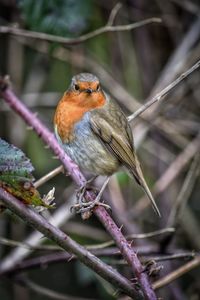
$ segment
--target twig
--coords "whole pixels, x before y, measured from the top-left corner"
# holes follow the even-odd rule
[[[172,254],[156,256],[143,257],[141,258],[143,262],[147,265],[150,263],[161,262],[175,260],[186,260],[192,259],[195,257],[195,253],[193,252],[185,252],[181,253]],[[112,266],[112,264],[117,265],[127,265],[127,264],[122,258],[121,260],[113,258],[110,258],[109,262]]]
[[[50,147],[59,158],[75,182],[81,187],[86,181],[86,180],[80,171],[77,165],[69,158],[61,147],[58,143],[54,136],[29,109],[24,106],[23,104],[16,96],[8,87],[6,82],[2,79],[0,82],[1,91],[1,95],[6,102],[31,126],[42,139],[45,143],[49,145]],[[98,206],[94,212],[99,219],[105,227],[115,241],[121,252],[125,260],[127,261],[136,277],[146,298],[151,300],[156,299],[155,294],[151,287],[147,274],[143,271],[143,267],[139,260],[135,251],[134,250],[132,245],[130,245],[122,234],[121,230],[117,226],[108,213],[103,207]],[[87,200],[94,201],[95,197],[95,193],[87,192],[86,195]]]
[[[30,244],[26,242],[21,242],[14,240],[9,239],[1,237],[0,238],[0,244],[12,247],[16,247],[16,246],[27,249],[32,250],[59,250],[62,249],[58,246],[54,245],[44,245],[46,246],[41,245],[35,246]]]
[[[172,209],[167,222],[167,226],[176,226],[176,225],[179,221],[181,213],[183,210],[189,197],[190,196],[192,191],[198,175],[200,170],[199,165],[200,156],[198,152],[193,161],[186,177],[180,192],[176,200],[173,205]]]
[[[158,289],[162,287],[167,285],[181,276],[193,269],[199,266],[200,264],[200,256],[197,256],[191,261],[182,266],[176,270],[172,272],[163,278],[157,281],[153,284],[154,289]]]
[[[44,33],[31,31],[8,26],[0,26],[0,34],[11,34],[15,36],[20,36],[22,37],[35,39],[49,42],[53,42],[65,45],[75,45],[84,42],[88,40],[104,33],[111,32],[118,32],[129,31],[148,24],[153,23],[161,23],[161,19],[157,18],[150,18],[138,22],[125,25],[112,26],[108,25],[105,26],[88,33],[77,38],[67,38]]]
[[[63,166],[60,166],[51,171],[47,174],[42,177],[34,183],[34,186],[37,188],[45,183],[60,173],[63,172]]]
[[[175,231],[175,229],[173,228],[165,228],[163,229],[147,233],[137,234],[133,234],[126,236],[126,239],[130,240],[131,239],[145,239],[150,237],[154,237],[163,234],[170,233],[174,233]],[[107,247],[108,247],[114,244],[115,243],[111,240],[109,241],[95,245],[90,246],[90,249],[101,249]]]
[[[193,72],[200,67],[200,60],[198,60],[194,65],[185,72],[181,74],[178,78],[171,83],[160,92],[157,94],[150,100],[140,108],[134,113],[128,117],[128,121],[130,122],[132,121],[138,116],[144,112],[148,108],[155,103],[160,101],[164,99],[167,94],[173,89],[181,82],[186,78]]]
[[[122,6],[122,5],[121,3],[117,3],[113,8],[111,12],[107,22],[107,26],[112,26],[116,17],[117,13],[118,13]]]
[[[180,225],[181,229],[183,232],[183,236],[186,237],[187,241],[190,243],[191,247],[195,249],[200,250],[200,239],[194,237],[199,237],[200,228],[200,224],[198,216],[195,211],[191,210],[193,209],[189,207],[191,206],[187,206],[183,211],[182,213],[182,217],[179,220]]]
[[[195,154],[198,153],[200,146],[200,134],[198,134],[187,146],[176,158],[158,180],[155,184],[153,188],[154,196],[157,196],[163,192],[169,185],[179,174],[190,160],[194,157]],[[148,206],[148,202],[147,202],[145,197],[142,197],[142,198],[138,200],[136,205],[131,209],[130,213],[135,214],[141,214],[143,209],[144,209]]]
[[[61,250],[59,246],[53,245],[47,245],[35,246],[30,244],[26,242],[20,242],[15,240],[4,238],[5,237],[0,237],[0,244],[12,247],[18,246],[26,249],[35,250]],[[158,230],[153,232],[140,234],[134,234],[126,236],[127,239],[142,239],[150,237],[154,237],[159,235],[168,233],[173,233],[175,232],[174,228],[166,228],[164,229]],[[83,245],[89,250],[98,249],[102,249],[110,246],[114,244],[114,243],[111,239],[110,241],[98,244],[90,245]]]
[[[45,265],[46,267],[50,264],[66,262],[66,261],[70,262],[77,258],[76,256],[64,251],[60,247],[60,250],[56,252],[35,257],[20,261],[9,269],[0,271],[0,276],[13,275],[17,273],[38,268],[43,268]],[[175,259],[192,258],[195,256],[195,252],[186,252],[180,249],[173,249],[178,253],[174,254],[169,252],[163,255],[159,255],[159,247],[150,246],[146,247],[137,247],[137,252],[138,254],[144,262],[151,260],[159,261]],[[110,257],[109,258],[116,256],[120,256],[119,250],[115,247],[111,247],[104,249],[91,249],[91,251],[94,255],[102,257]]]
[[[134,238],[139,239],[144,239],[157,236],[168,233],[174,233],[175,231],[175,229],[171,227],[166,228],[162,229],[147,233],[137,234],[132,234],[127,236],[128,239]]]
[[[173,81],[178,74],[181,73],[184,67],[189,60],[189,56],[192,55],[190,56],[196,57],[190,51],[194,48],[195,44],[198,44],[200,32],[200,17],[198,13],[198,17],[197,17],[183,37],[183,38],[171,55],[168,60],[164,68],[161,73],[160,73],[157,81],[151,93],[151,94],[155,94],[156,93],[166,85]],[[198,53],[199,55],[199,50]]]
[[[96,272],[105,279],[117,286],[123,289],[128,295],[136,298],[137,299],[142,299],[142,296],[140,292],[135,290],[130,284],[130,282],[121,275],[115,270],[103,262],[83,247],[78,244],[65,234],[59,229],[55,227],[46,220],[41,216],[34,211],[30,209],[17,199],[7,192],[0,187],[0,196],[4,204],[14,213],[19,216],[25,221],[33,227],[67,251],[71,252],[77,256],[81,262],[89,267]]]
[[[162,261],[172,260],[179,259],[194,258],[195,254],[195,252],[188,252],[184,253],[185,252],[181,253],[177,253],[173,254],[165,255],[160,256],[152,257],[152,260],[157,262]]]

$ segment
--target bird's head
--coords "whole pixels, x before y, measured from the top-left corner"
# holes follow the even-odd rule
[[[80,73],[80,74],[73,76],[70,86],[70,91],[72,91],[77,94],[83,93],[86,97],[87,93],[89,95],[93,93],[97,93],[101,92],[101,88],[100,86],[99,79],[94,75],[90,73]]]
[[[88,110],[100,107],[104,105],[106,101],[106,97],[102,89],[101,88],[99,80],[95,75],[88,73],[80,73],[80,74],[73,76],[69,87],[67,91],[64,95],[64,100],[65,98],[66,103],[77,106],[83,107],[87,110],[88,108]]]

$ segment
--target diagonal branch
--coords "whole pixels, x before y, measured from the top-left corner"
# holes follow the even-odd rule
[[[185,274],[191,270],[195,268],[200,266],[200,255],[197,255],[194,259],[177,269],[178,270],[173,271],[164,277],[160,279],[153,284],[154,288],[157,289],[164,287],[166,285],[167,285],[181,276]]]
[[[171,83],[160,92],[157,94],[150,100],[147,103],[142,106],[134,113],[128,117],[128,121],[130,122],[132,121],[146,110],[155,103],[160,101],[164,99],[171,90],[173,89],[181,82],[186,78],[193,72],[200,67],[200,60],[198,60],[194,65],[185,72],[181,74],[178,78]]]
[[[31,111],[26,107],[24,105],[8,87],[7,82],[1,78],[0,83],[0,93],[3,98],[10,106],[15,111],[32,127],[45,143],[47,143],[49,146],[59,158],[65,168],[76,183],[81,187],[86,181],[86,180],[80,171],[77,165],[66,155],[64,151],[58,143],[54,136]],[[143,292],[146,299],[153,300],[157,298],[152,288],[147,275],[144,271],[143,267],[134,250],[131,244],[127,242],[121,231],[117,226],[106,210],[102,207],[98,207],[94,210],[96,215],[105,227],[112,237],[119,248],[122,255],[127,262],[130,266]],[[88,201],[94,201],[95,197],[95,194],[91,192],[87,192],[86,197]]]
[[[3,203],[14,213],[22,218],[26,222],[33,227],[67,251],[77,255],[80,261],[89,267],[96,272],[105,279],[117,286],[123,289],[127,294],[136,299],[142,299],[141,292],[137,291],[131,286],[129,281],[108,265],[104,263],[85,248],[80,245],[74,241],[68,236],[59,229],[54,226],[41,216],[37,213],[26,206],[24,204],[1,188],[0,189],[0,197]]]
[[[168,218],[167,225],[168,226],[172,226],[176,227],[180,220],[181,214],[183,211],[191,194],[195,184],[196,180],[197,179],[200,172],[199,164],[200,160],[200,153],[198,152],[195,157],[187,174],[177,198],[174,202],[170,213]]]

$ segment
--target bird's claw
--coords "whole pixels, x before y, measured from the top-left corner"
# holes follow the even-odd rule
[[[111,207],[109,205],[102,202],[100,202],[101,194],[98,194],[95,200],[93,201],[85,202],[84,199],[84,195],[87,189],[88,188],[85,188],[83,193],[82,191],[81,193],[77,199],[78,201],[79,202],[72,206],[71,205],[70,211],[81,215],[83,219],[88,219],[92,214],[95,208],[95,207],[100,206],[104,207],[106,209],[111,211]],[[96,192],[97,192],[96,188],[95,191]]]
[[[92,190],[96,195],[98,192],[98,191],[95,187],[91,187],[87,186],[88,184],[87,182],[86,184],[82,186],[76,190],[76,198],[78,203],[82,202],[82,201],[84,197],[86,192],[90,190]]]
[[[81,213],[81,214],[89,211],[93,211],[96,205],[97,206],[101,206],[108,210],[111,210],[111,207],[109,205],[99,201],[100,200],[96,201],[96,198],[94,201],[77,203],[75,205],[71,206],[70,211],[73,212],[77,213],[77,214]]]
[[[107,184],[108,183],[104,184],[104,185],[100,191],[100,193],[96,188],[92,187],[88,187],[88,184],[92,182],[95,179],[93,178],[88,181],[83,186],[78,189],[76,194],[77,202],[77,203],[70,208],[70,210],[71,212],[80,213],[83,219],[88,219],[92,214],[96,206],[102,206],[106,209],[111,211],[111,207],[108,205],[102,202],[100,202],[102,194]],[[87,190],[91,190],[95,193],[96,197],[94,201],[85,202],[85,194]]]

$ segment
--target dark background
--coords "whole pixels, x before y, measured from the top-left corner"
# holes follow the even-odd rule
[[[39,118],[53,131],[52,121],[55,107],[62,94],[67,88],[71,78],[74,74],[85,71],[96,74],[107,92],[118,101],[128,116],[149,98],[169,84],[199,59],[200,49],[200,1],[180,0],[139,0],[121,1],[122,7],[115,18],[114,25],[129,24],[152,17],[162,18],[162,23],[154,23],[126,32],[105,33],[79,44],[64,47],[57,43],[51,43],[4,34],[0,34],[0,75],[9,74],[13,89],[24,103],[32,110],[38,113]],[[137,209],[143,193],[126,173],[120,172],[112,178],[105,197],[113,208],[113,217],[119,225],[124,224],[124,233],[147,232],[167,227],[170,212],[175,209],[173,205],[179,195],[195,155],[200,151],[198,147],[189,159],[185,148],[191,144],[199,132],[200,84],[199,69],[167,95],[166,99],[144,114],[145,120],[139,117],[131,123],[138,153],[148,185],[153,189],[154,185],[171,165],[171,171],[164,176],[163,184],[170,182],[156,198],[163,216],[159,220],[150,207],[146,209]],[[0,0],[0,24],[6,26],[16,26],[32,31],[43,32],[66,37],[77,37],[105,25],[112,9],[116,5],[117,1],[73,0],[36,1],[32,0],[16,1]],[[31,284],[34,283],[65,295],[74,300],[71,296],[97,299],[119,299],[120,293],[113,295],[114,288],[78,262],[62,262],[30,270],[24,273],[19,273],[19,277],[3,277],[0,282],[0,298],[4,300],[15,299],[51,299]],[[158,237],[142,241],[135,240],[136,245],[152,247],[156,245],[157,249],[155,256],[170,249],[171,253],[186,251],[200,251],[200,224],[199,179],[193,175],[189,195],[183,194],[182,200],[188,201],[181,214],[172,224],[177,230],[173,239],[168,240],[163,237]],[[31,160],[35,168],[34,176],[37,180],[59,164],[33,131],[29,130],[22,120],[0,99],[0,137],[22,149]],[[89,221],[83,222],[80,217],[69,213],[65,218],[61,228],[82,244],[96,244],[109,239],[102,225],[93,216]],[[199,280],[200,273],[198,268],[186,274],[171,284],[159,290],[158,295],[164,299],[200,299]],[[15,240],[22,241],[32,232],[30,228],[16,217],[5,211],[0,217],[0,236]],[[56,200],[57,210],[69,199],[75,188],[71,180],[63,175],[59,175],[40,188],[41,194],[46,194],[54,185],[56,189]],[[160,278],[188,261],[183,259],[174,261],[157,263],[164,268],[156,275]],[[106,257],[106,261],[112,264],[128,277],[134,276],[124,264],[119,264],[121,257],[113,259]],[[1,244],[0,249],[1,260],[9,254],[12,248]],[[26,259],[46,254],[50,251],[36,251],[29,253]],[[182,154],[177,164],[171,164]],[[56,296],[51,294],[52,299],[63,299]],[[178,168],[181,170],[173,177]]]

